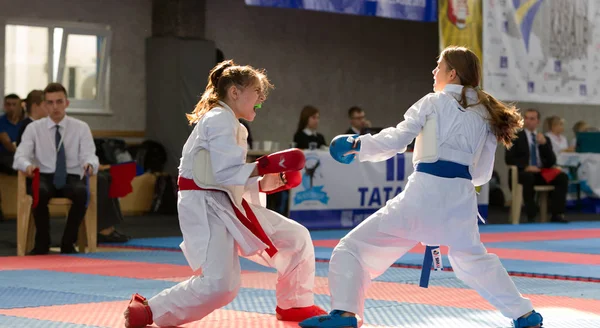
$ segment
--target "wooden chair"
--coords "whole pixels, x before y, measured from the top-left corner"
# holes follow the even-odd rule
[[[34,244],[35,226],[32,211],[33,198],[26,193],[26,174],[20,171],[18,173],[17,200],[17,256],[23,256],[33,249]],[[79,253],[85,252],[85,247],[88,246],[87,253],[96,252],[97,244],[97,175],[89,177],[89,185],[90,197],[85,217],[79,228],[78,243]],[[52,198],[48,205],[54,205],[70,207],[71,201],[66,198]]]
[[[511,195],[510,222],[513,224],[520,224],[521,211],[523,203],[523,197],[522,193],[523,189],[523,185],[518,183],[518,167],[509,164],[509,178],[512,186]],[[554,186],[544,185],[535,185],[534,189],[537,195],[540,209],[540,218],[541,222],[548,222],[548,193],[554,190]]]

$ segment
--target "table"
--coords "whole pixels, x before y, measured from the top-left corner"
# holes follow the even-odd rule
[[[570,176],[570,180],[578,180],[582,203],[586,204],[589,210],[594,213],[600,213],[600,154],[594,153],[578,153],[564,152],[559,154],[557,161],[558,166],[575,168],[573,171],[565,170]],[[569,206],[576,198],[576,186],[572,185],[569,190],[567,198]]]

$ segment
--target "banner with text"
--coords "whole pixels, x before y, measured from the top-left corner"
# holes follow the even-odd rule
[[[513,0],[509,1],[483,0],[483,7],[484,71],[484,88],[496,97],[505,101],[518,101],[571,104],[600,104],[600,24],[595,24],[600,13],[600,2],[584,0]]]
[[[437,0],[245,0],[246,5],[269,7],[290,8],[346,14],[368,16],[375,16],[394,19],[419,21],[428,22],[433,22],[437,21]]]
[[[413,173],[412,153],[399,154],[383,162],[372,163],[355,161],[348,165],[341,164],[335,161],[327,151],[305,151],[306,162],[301,185],[291,190],[289,202],[290,206],[290,217],[310,229],[324,229],[351,228],[357,225],[384,205],[402,191],[406,185],[408,176]],[[478,199],[481,215],[487,218],[488,190],[488,185],[484,185]]]

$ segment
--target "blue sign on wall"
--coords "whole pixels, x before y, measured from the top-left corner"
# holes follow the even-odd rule
[[[405,20],[429,22],[433,22],[437,21],[437,4],[438,0],[245,0],[246,5],[269,7],[290,8],[348,14],[368,16],[373,16]]]

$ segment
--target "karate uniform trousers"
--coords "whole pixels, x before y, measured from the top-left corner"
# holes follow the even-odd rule
[[[371,280],[377,277],[419,242],[429,245],[445,245],[449,247],[448,257],[456,276],[476,291],[507,317],[516,319],[534,309],[530,300],[522,297],[496,255],[488,253],[481,242],[477,222],[478,214],[477,201],[474,184],[481,185],[489,181],[493,166],[496,143],[494,135],[486,128],[485,109],[476,106],[467,110],[461,109],[455,99],[460,99],[460,86],[448,85],[442,93],[428,95],[411,107],[405,115],[405,120],[396,127],[383,130],[378,136],[361,136],[361,149],[359,155],[361,161],[382,161],[404,150],[397,148],[410,143],[421,130],[428,117],[434,116],[438,118],[437,136],[440,147],[439,153],[448,157],[440,159],[466,165],[472,161],[477,163],[469,168],[473,175],[473,181],[461,178],[444,178],[421,172],[415,172],[409,176],[405,190],[368,218],[344,237],[333,251],[329,271],[329,285],[332,298],[332,308],[363,315],[365,297]],[[469,158],[468,148],[477,149],[477,159]],[[463,138],[450,138],[459,133]],[[477,99],[469,98],[472,103]]]

